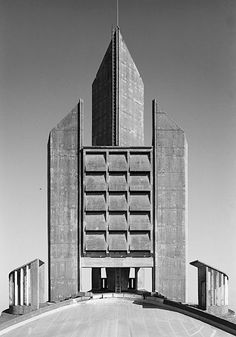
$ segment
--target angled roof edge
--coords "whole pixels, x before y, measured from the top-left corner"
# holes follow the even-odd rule
[[[184,133],[185,133],[184,129],[183,129],[171,118],[167,112],[161,111],[157,111],[156,114],[161,118],[162,115],[166,120],[167,123],[168,121],[171,125],[171,131],[172,129],[177,131],[178,130],[183,132]],[[157,129],[161,131],[162,130],[169,130],[169,128],[167,128],[163,127],[163,128],[158,126],[158,122],[157,125]]]
[[[198,260],[197,260],[190,262],[190,265],[192,265],[198,268],[205,267],[207,267],[220,273],[223,274],[229,279],[228,275],[225,272],[221,271],[218,269],[209,265]]]
[[[44,264],[46,263],[44,262],[38,258],[37,258],[33,260],[18,267],[12,270],[9,274],[9,275],[15,271],[16,271],[22,268],[26,267],[26,266],[36,262],[39,261],[39,266],[43,265]]]

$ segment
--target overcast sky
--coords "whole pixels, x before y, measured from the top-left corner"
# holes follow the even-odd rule
[[[144,81],[145,93],[145,145],[151,145],[151,99],[158,98],[162,109],[186,132],[189,149],[189,217],[188,240],[188,262],[197,259],[216,267],[229,275],[229,293],[231,307],[236,308],[236,131],[236,0],[120,0],[120,28],[124,39]],[[0,0],[0,193],[0,311],[8,307],[8,272],[38,257],[47,263],[47,142],[49,132],[76,104],[81,96],[85,102],[85,145],[91,145],[91,84],[110,40],[112,27],[116,22],[116,0]],[[197,301],[197,270],[189,265],[188,279],[189,283],[189,301]]]

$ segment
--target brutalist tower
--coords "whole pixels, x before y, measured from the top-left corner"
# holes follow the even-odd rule
[[[92,85],[92,146],[84,146],[83,141],[83,103],[80,99],[78,104],[50,133],[48,147],[48,236],[49,258],[49,301],[56,301],[75,296],[82,291],[104,291],[117,292],[141,290],[155,291],[173,300],[186,301],[186,248],[187,208],[187,146],[184,131],[163,112],[159,111],[157,102],[153,100],[152,122],[153,138],[151,146],[144,146],[144,88],[142,79],[122,37],[118,26],[112,32],[112,38]]]

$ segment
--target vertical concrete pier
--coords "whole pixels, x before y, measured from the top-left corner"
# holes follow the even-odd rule
[[[184,131],[164,112],[160,111],[156,100],[153,100],[153,135],[154,167],[153,171],[154,181],[154,234],[155,254],[154,258],[155,274],[155,291],[159,292],[169,298],[182,302],[186,301],[186,251],[188,211],[187,208],[187,143]]]

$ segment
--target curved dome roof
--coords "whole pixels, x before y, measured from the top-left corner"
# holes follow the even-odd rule
[[[140,337],[189,336],[216,336],[229,336],[229,334],[200,321],[182,314],[172,311],[161,309],[149,304],[145,304],[142,300],[131,298],[104,298],[102,299],[94,299],[65,306],[62,306],[54,310],[33,317],[16,325],[12,325],[5,330],[0,331],[0,335],[17,337],[28,336],[34,337],[39,336],[50,337],[54,336],[73,337],[132,337],[130,336]]]

